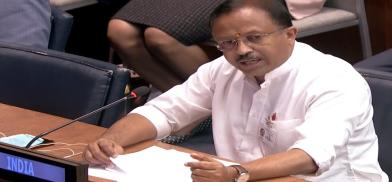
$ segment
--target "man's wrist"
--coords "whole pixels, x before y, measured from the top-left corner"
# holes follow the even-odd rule
[[[250,177],[249,173],[243,166],[239,165],[231,165],[230,167],[234,168],[236,171],[234,179],[235,182],[246,182],[248,181]]]
[[[104,139],[104,140],[113,142],[121,146],[123,146],[120,142],[120,140],[119,142],[117,138],[119,138],[115,136],[117,135],[107,134],[109,135],[104,135],[101,137],[100,138],[100,139]]]
[[[235,168],[231,166],[227,166],[226,168],[227,168],[229,179],[229,181],[234,182],[235,182],[235,179],[238,174],[238,172]]]
[[[107,135],[106,136],[105,134],[101,136],[100,139],[110,140],[111,141],[115,141],[115,137],[109,134]]]

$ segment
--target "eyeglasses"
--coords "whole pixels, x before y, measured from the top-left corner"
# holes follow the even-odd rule
[[[242,38],[239,36],[235,39],[230,40],[218,41],[216,46],[219,51],[226,52],[231,51],[238,46],[240,40],[246,45],[251,47],[253,45],[257,44],[261,44],[265,39],[267,37],[275,33],[283,30],[285,28],[280,28],[272,32],[266,33],[262,33],[250,34],[243,37]]]

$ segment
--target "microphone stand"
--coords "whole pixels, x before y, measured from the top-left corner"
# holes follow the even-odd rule
[[[136,97],[132,95],[128,96],[126,96],[120,99],[102,107],[95,110],[77,118],[72,120],[65,124],[58,127],[42,133],[36,136],[32,139],[30,141],[25,147],[25,148],[29,149],[34,142],[38,139],[48,134],[60,129],[69,125],[79,120],[85,119],[86,118],[101,111],[119,103],[120,103],[129,99],[132,99]]]

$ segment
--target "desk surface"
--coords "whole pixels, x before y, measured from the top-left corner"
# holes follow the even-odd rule
[[[17,134],[24,133],[33,135],[37,135],[48,130],[66,123],[70,119],[67,119],[51,115],[11,106],[0,103],[0,132],[7,136]],[[77,155],[67,158],[69,160],[79,162],[84,162],[80,154],[84,149],[87,143],[91,142],[100,137],[106,129],[101,127],[80,122],[76,122],[44,137],[52,140],[60,144],[42,147],[35,150],[51,150],[61,148],[71,148]],[[193,150],[188,149],[155,141],[147,141],[134,146],[126,148],[127,153],[140,150],[155,145],[167,149],[174,149],[185,152],[192,152]],[[64,149],[52,151],[41,151],[47,154],[60,158],[64,158],[64,157],[72,154],[72,150]],[[270,182],[275,181],[275,182],[282,181],[304,181],[292,177],[288,177],[270,180],[266,180]],[[88,180],[95,181],[107,181],[92,177]],[[64,145],[68,143],[68,146]]]
[[[50,0],[50,2],[51,4],[56,6],[65,11],[83,7],[86,6],[92,5],[98,3],[97,0]]]

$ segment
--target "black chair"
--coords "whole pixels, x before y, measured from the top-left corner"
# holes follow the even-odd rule
[[[51,30],[49,40],[48,48],[51,49],[60,51],[64,51],[72,28],[73,20],[73,16],[66,12],[52,5],[51,6]]]
[[[370,69],[392,73],[392,49],[388,49],[388,50],[382,52],[368,58],[355,64],[354,66],[357,68],[363,68]]]
[[[0,102],[7,104],[51,114],[73,119],[78,117],[123,97],[126,86],[129,82],[129,70],[120,68],[115,65],[105,62],[62,52],[50,50],[39,50],[27,47],[5,44],[0,44]],[[127,112],[125,108],[127,104],[123,103],[88,118],[82,121],[89,123],[105,127],[110,126]]]
[[[188,139],[181,143],[177,144],[176,145],[202,152],[214,155],[216,155],[216,153],[213,138],[212,128],[210,127],[196,134],[188,138]]]
[[[379,156],[378,156],[381,167],[388,175],[388,176],[392,176],[392,143],[389,141],[392,136],[392,72],[386,72],[373,69],[362,68],[356,67],[356,68],[362,75],[367,81],[370,87],[372,94],[372,101],[374,112],[373,120],[375,128],[379,141]]]

